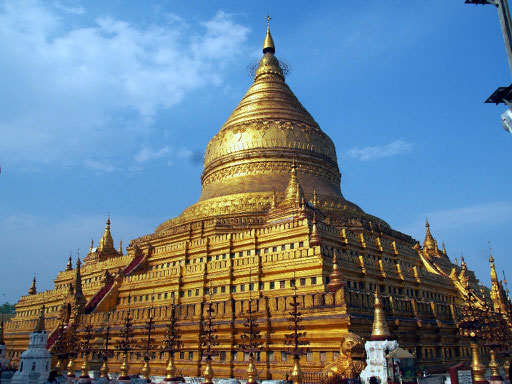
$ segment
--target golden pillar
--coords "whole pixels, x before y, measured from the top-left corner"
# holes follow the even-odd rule
[[[257,371],[256,367],[254,363],[254,358],[251,352],[249,359],[249,364],[246,372],[247,374],[248,379],[247,380],[247,384],[256,384],[257,382]]]
[[[496,358],[496,352],[492,349],[491,348],[490,355],[490,359],[489,366],[491,373],[491,380],[495,381],[499,381],[503,380],[500,374],[499,370],[499,366],[498,362]]]
[[[204,382],[201,384],[213,384],[213,376],[214,374],[213,369],[211,363],[211,357],[207,357],[206,360],[206,366],[203,373],[204,378]]]
[[[474,383],[484,384],[488,384],[488,382],[485,378],[486,367],[481,362],[479,346],[476,340],[473,339],[471,342],[472,359],[471,368],[473,373],[473,377]]]
[[[71,356],[68,363],[67,368],[67,377],[75,377],[75,365],[74,356]]]
[[[105,359],[100,369],[100,378],[106,378],[108,381],[109,379],[108,373],[109,373],[108,361],[109,360]]]
[[[174,360],[174,354],[172,354],[170,353],[166,368],[166,375],[164,381],[171,381],[175,378],[176,374],[176,368]]]
[[[86,354],[84,358],[84,361],[81,367],[81,373],[80,378],[88,378],[90,377],[88,373],[89,369],[89,367],[88,354]]]
[[[143,378],[145,378],[147,383],[149,383],[151,382],[150,377],[151,367],[150,369],[149,359],[145,359],[144,364],[141,370],[141,371]]]
[[[123,357],[123,361],[120,367],[120,372],[121,374],[119,378],[117,379],[122,380],[128,380],[129,378],[129,371],[128,354],[129,353],[125,352]]]
[[[294,362],[293,369],[291,375],[291,377],[293,384],[302,384],[303,376],[303,374],[300,365],[300,358],[298,357],[294,357]]]

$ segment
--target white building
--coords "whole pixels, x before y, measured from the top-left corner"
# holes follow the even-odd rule
[[[11,384],[43,384],[48,378],[51,367],[51,357],[50,352],[46,349],[47,343],[48,335],[45,329],[45,317],[44,319],[45,306],[43,305],[39,319],[34,330],[31,334],[28,349],[21,354],[20,359],[20,364],[18,370],[12,378]]]

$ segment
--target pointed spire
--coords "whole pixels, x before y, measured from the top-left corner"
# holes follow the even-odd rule
[[[33,332],[38,333],[46,332],[45,331],[45,306],[43,303],[41,310],[40,315],[36,324],[36,326]]]
[[[113,241],[110,230],[110,218],[108,218],[106,222],[106,225],[104,233],[101,239],[97,248],[100,252],[109,252],[115,251],[114,244],[113,246]]]
[[[73,269],[72,264],[72,260],[71,251],[70,254],[66,268],[66,271],[71,271]]]
[[[430,225],[427,217],[425,226],[426,228],[426,234],[424,242],[423,247],[427,249],[437,249],[435,240],[434,239],[430,231]]]
[[[123,255],[123,251],[122,240],[120,240],[120,242],[118,252],[120,255]]]
[[[274,55],[275,51],[275,47],[273,39],[270,32],[270,27],[268,22],[266,35],[263,46],[263,51],[264,55],[260,61],[254,77],[255,81],[262,77],[267,75],[272,77],[273,79],[278,78],[282,81],[285,79],[283,71],[280,64],[278,60]],[[267,16],[269,21],[271,17]]]
[[[443,241],[442,243],[442,251],[445,256],[447,256],[447,252],[445,247],[445,243]]]
[[[345,286],[345,281],[344,283],[343,277],[339,269],[337,261],[337,254],[336,252],[333,256],[333,265],[331,274],[329,276],[329,283],[327,284],[327,288],[330,292],[334,293]]]
[[[75,275],[74,284],[74,291],[75,295],[83,295],[82,287],[81,270],[81,263],[79,255],[77,258]]]
[[[492,249],[489,241],[489,251],[490,255],[489,258],[490,266],[491,272],[490,270],[491,281],[493,286],[498,284],[498,279],[494,263],[494,259],[492,255]]]
[[[374,315],[374,319],[372,328],[371,341],[382,341],[392,338],[386,322],[385,315],[382,302],[380,297],[378,293],[378,288],[376,288],[374,296],[374,309],[375,307]]]
[[[464,258],[462,251],[461,254],[461,267],[463,270],[467,270],[467,265]]]
[[[267,14],[267,30],[265,40],[264,39],[263,52],[264,54],[268,52],[272,53],[273,55],[275,52],[275,47],[270,31],[270,20],[272,19],[268,13]]]
[[[285,201],[294,201],[298,204],[304,196],[304,193],[298,179],[296,169],[296,163],[294,158],[292,163],[290,176],[290,180],[285,192]]]
[[[309,242],[311,246],[316,246],[321,244],[321,239],[318,233],[317,224],[316,213],[315,213],[313,218],[311,235],[310,236],[310,240]]]
[[[456,256],[455,257],[454,262],[457,267],[458,265],[458,260]]]
[[[33,295],[37,293],[36,284],[36,276],[34,275],[33,281],[28,291],[29,296],[30,295]]]
[[[318,206],[318,201],[316,189],[313,192],[313,198],[312,205],[317,208]]]
[[[94,248],[94,241],[95,240],[91,239],[91,243],[89,251],[89,253],[92,253]]]
[[[276,208],[277,204],[277,198],[275,189],[274,188],[272,192],[272,196],[271,209],[272,209]]]

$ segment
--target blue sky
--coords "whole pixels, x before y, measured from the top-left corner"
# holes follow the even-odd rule
[[[426,215],[439,245],[443,240],[452,259],[463,251],[469,266],[483,282],[488,283],[488,240],[492,244],[498,269],[511,270],[509,242],[512,226],[511,136],[501,128],[499,117],[504,108],[482,103],[496,87],[511,83],[496,8],[465,5],[463,0],[339,2],[281,1],[242,2],[238,1],[12,1],[0,1],[0,163],[2,170],[0,177],[0,300],[14,301],[28,290],[33,274],[37,273],[39,290],[50,289],[58,269],[64,268],[70,252],[85,254],[93,237],[96,243],[103,231],[107,213],[111,215],[115,243],[152,232],[161,222],[176,216],[199,197],[203,150],[252,83],[245,69],[250,62],[260,57],[268,11],[273,18],[271,27],[278,55],[294,68],[287,80],[293,91],[335,143],[342,176],[342,190],[346,198],[387,221],[393,227],[423,241]]]

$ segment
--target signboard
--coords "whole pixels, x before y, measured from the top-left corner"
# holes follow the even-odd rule
[[[473,384],[473,378],[471,368],[463,363],[459,363],[459,364],[449,368],[451,384]]]

